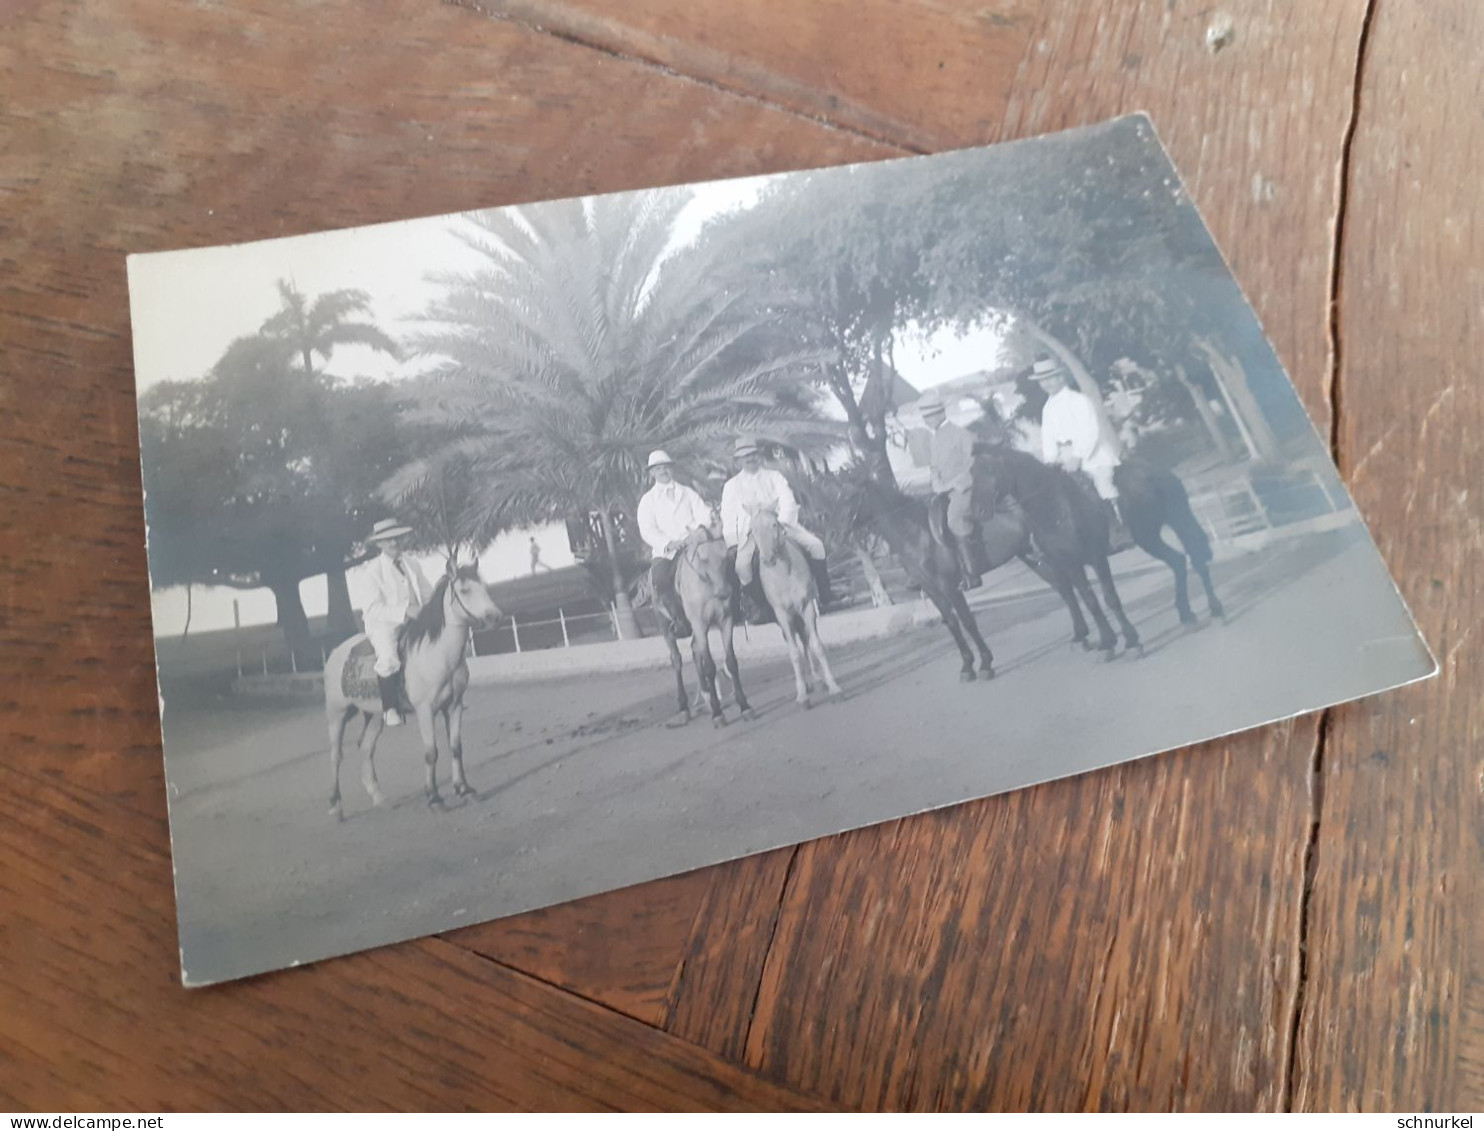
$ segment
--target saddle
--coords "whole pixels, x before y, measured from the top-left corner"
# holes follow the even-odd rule
[[[349,651],[341,676],[341,691],[347,699],[380,701],[379,683],[374,668],[376,657],[369,639],[363,636]],[[412,709],[405,692],[400,670],[396,676],[403,713],[409,713]]]
[[[979,540],[987,568],[994,569],[1015,557],[1025,550],[1028,536],[1024,520],[1015,501],[1007,497],[987,512],[981,509],[977,498],[973,516],[978,528]],[[933,539],[956,554],[958,539],[947,523],[949,494],[937,493],[931,498],[928,508],[929,531]]]

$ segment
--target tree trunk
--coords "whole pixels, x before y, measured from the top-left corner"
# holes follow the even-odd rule
[[[1177,379],[1191,397],[1197,412],[1224,462],[1234,462],[1235,454],[1229,441],[1221,427],[1220,421],[1212,411],[1203,391],[1190,377],[1182,365],[1175,365],[1174,370]]]
[[[860,563],[870,591],[873,607],[881,608],[892,605],[893,601],[884,583],[869,551],[860,546],[852,544],[852,548]]]
[[[1196,344],[1207,357],[1212,374],[1221,390],[1230,412],[1255,460],[1276,460],[1279,456],[1279,444],[1252,392],[1244,369],[1238,360],[1226,355],[1207,339],[1199,339]]]
[[[620,639],[636,639],[642,636],[634,611],[631,599],[625,586],[611,514],[605,509],[598,512],[609,560],[614,595],[617,631]]]
[[[310,636],[308,622],[300,594],[298,578],[268,581],[268,586],[274,594],[277,614],[277,624],[283,630],[288,647],[292,649],[308,649]]]
[[[1110,449],[1122,457],[1122,444],[1107,412],[1100,387],[1076,355],[1058,338],[1042,327],[1033,319],[1023,314],[1017,313],[1016,317],[1031,336],[1057,357],[1072,375],[1079,389],[1089,397],[1096,409],[1104,444],[1112,445]]]
[[[332,647],[358,632],[349,592],[346,569],[341,568],[328,570],[326,576],[328,602],[327,611],[327,631]]]
[[[193,603],[193,585],[189,582],[185,585],[187,602],[186,617],[181,639],[185,640],[188,635],[192,617]]]

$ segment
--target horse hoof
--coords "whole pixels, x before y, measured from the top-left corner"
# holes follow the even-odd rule
[[[329,814],[338,822],[344,823],[345,818],[341,806],[335,803],[329,810]]]
[[[723,716],[714,716],[712,719],[712,724],[714,729],[719,729],[724,728],[727,724],[727,719]]]
[[[1097,650],[1096,646],[1089,640],[1084,639],[1080,641],[1083,652],[1091,652]]]
[[[745,709],[741,713],[741,719],[748,722],[752,722],[756,721],[756,716],[754,711],[750,707]]]
[[[675,715],[665,723],[667,727],[673,729],[677,729],[686,726],[691,721],[691,717],[689,713]]]
[[[807,696],[795,701],[802,709],[807,710],[811,709],[813,704]]]
[[[455,797],[462,800],[470,799],[477,796],[475,791],[467,785],[456,785],[454,791]]]
[[[371,794],[372,805],[376,808],[385,808],[386,804],[385,797],[380,792]]]
[[[1145,658],[1145,652],[1143,644],[1136,644],[1131,646],[1126,650],[1125,655],[1130,658],[1136,660]]]
[[[977,678],[973,669],[965,669],[960,672],[959,678],[960,682],[967,683],[974,682]]]
[[[1180,623],[1188,628],[1197,626],[1198,622],[1198,618],[1193,614],[1181,614],[1179,617]]]
[[[1117,658],[1117,653],[1115,648],[1110,648],[1101,651],[1099,658],[1099,662],[1104,663],[1109,663],[1113,661]]]
[[[986,667],[980,670],[978,678],[982,681],[991,681],[996,677],[996,673],[992,667]]]
[[[440,795],[435,794],[428,796],[427,804],[430,809],[438,810],[442,811],[445,807],[444,801]]]

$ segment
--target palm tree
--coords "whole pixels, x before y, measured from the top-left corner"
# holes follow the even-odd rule
[[[436,361],[425,376],[412,421],[442,431],[443,441],[387,484],[386,494],[399,499],[427,491],[452,463],[474,484],[451,537],[478,543],[509,527],[595,514],[604,539],[621,635],[639,635],[619,562],[619,516],[631,516],[647,483],[646,454],[662,446],[681,462],[714,462],[738,433],[758,433],[816,451],[839,441],[840,428],[820,415],[809,377],[824,360],[817,349],[760,349],[759,335],[796,315],[786,296],[728,284],[702,242],[673,249],[674,225],[689,196],[673,189],[468,214],[459,235],[484,259],[478,271],[436,276],[445,293],[424,316],[433,327],[416,340],[416,350]]]
[[[337,347],[358,344],[396,359],[401,356],[397,343],[373,323],[362,319],[371,314],[370,295],[358,289],[343,289],[326,292],[310,301],[292,282],[281,280],[277,283],[282,307],[260,327],[259,337],[278,345],[302,363],[304,382],[312,406],[318,409],[319,401],[312,396],[323,376],[314,369],[315,354],[328,363]],[[332,635],[341,636],[356,630],[344,566],[326,571],[329,625]],[[314,423],[324,428],[330,423],[317,418]]]

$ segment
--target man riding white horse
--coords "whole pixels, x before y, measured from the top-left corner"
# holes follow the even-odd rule
[[[933,492],[947,495],[946,523],[954,536],[955,549],[964,575],[963,589],[974,589],[982,584],[981,574],[987,569],[980,531],[974,516],[972,495],[974,458],[974,438],[966,429],[946,418],[946,405],[934,395],[920,403],[919,411],[924,423],[932,432],[930,453],[931,483]]]
[[[758,597],[754,585],[757,550],[751,539],[752,515],[760,509],[772,509],[784,531],[806,552],[815,580],[821,610],[830,600],[825,546],[819,538],[798,524],[799,506],[784,475],[775,469],[764,467],[760,443],[755,439],[744,437],[737,440],[733,453],[741,468],[724,486],[720,506],[723,536],[734,559],[738,580]]]
[[[402,626],[414,617],[432,592],[432,588],[416,562],[404,555],[405,539],[413,530],[393,519],[385,519],[376,523],[367,541],[379,546],[382,553],[369,564],[366,575],[371,592],[363,612],[364,629],[376,656],[375,668],[385,724],[390,727],[402,726],[399,637]]]
[[[1102,415],[1090,397],[1072,386],[1067,370],[1058,360],[1048,358],[1035,361],[1032,376],[1049,396],[1042,410],[1042,432],[1043,462],[1074,472],[1081,470],[1090,478],[1098,495],[1107,505],[1116,528],[1123,526],[1118,490],[1113,479],[1122,457],[1118,440],[1104,424]]]
[[[654,484],[641,499],[637,509],[637,520],[641,536],[651,550],[652,558],[650,573],[656,607],[669,621],[673,635],[678,639],[688,638],[692,630],[675,589],[676,560],[686,545],[696,537],[696,531],[706,531],[711,522],[711,510],[694,489],[676,481],[674,460],[663,449],[649,454],[647,467]]]

